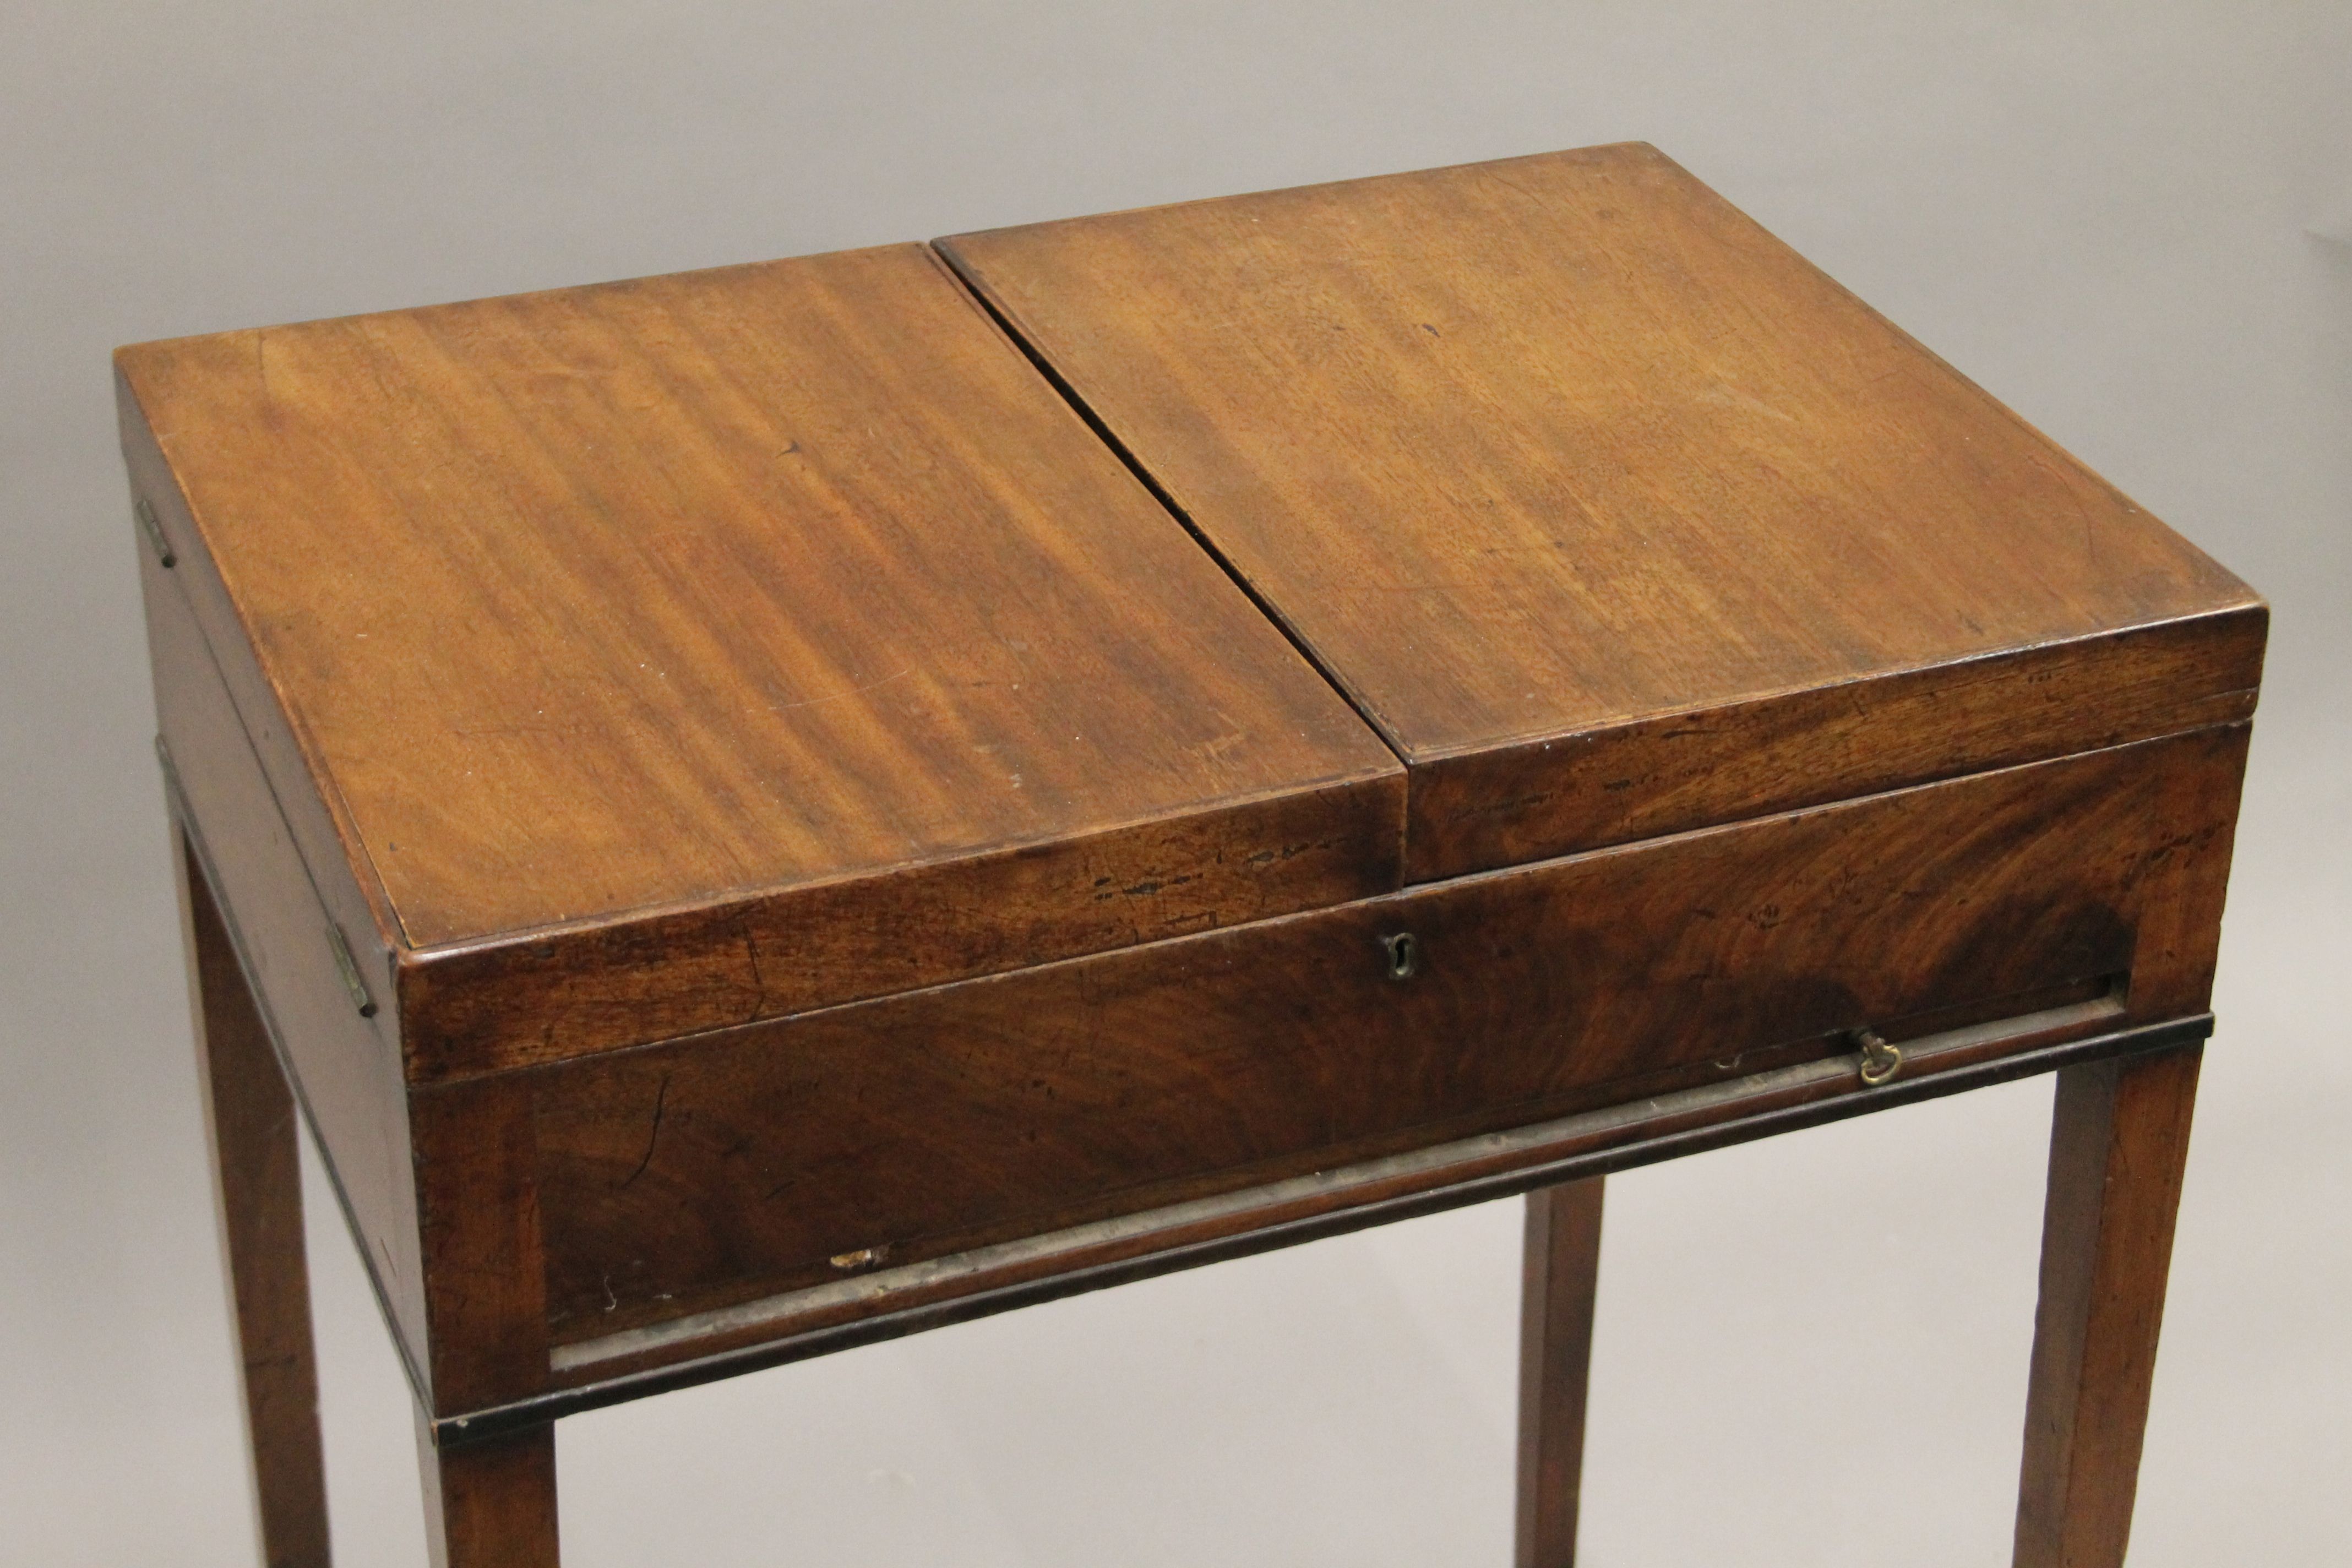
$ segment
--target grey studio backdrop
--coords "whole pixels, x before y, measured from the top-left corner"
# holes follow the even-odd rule
[[[0,527],[5,527],[5,886],[0,931],[0,1560],[21,1564],[251,1563],[255,1548],[191,1049],[106,353],[118,342],[877,243],[1144,204],[1631,138],[1653,140],[2273,597],[2277,614],[2141,1488],[2137,1564],[2352,1561],[2346,1088],[2347,658],[2352,655],[2352,18],[2343,5],[948,5],[7,4],[0,17]],[[1502,1565],[1509,1552],[1518,1205],[1510,1202],[1091,1297],[575,1419],[560,1428],[562,1527],[572,1564]],[[1599,1312],[1584,1542],[1594,1564],[1981,1564],[2006,1561],[2032,1301],[2049,1083],[2045,1079],[1614,1179]],[[351,1568],[424,1560],[406,1394],[316,1169],[310,1212],[338,1557]]]

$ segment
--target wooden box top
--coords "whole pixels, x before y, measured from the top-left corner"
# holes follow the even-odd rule
[[[150,433],[170,479],[150,487],[192,595],[214,588],[235,617],[207,629],[248,639],[363,886],[380,891],[385,947],[467,985],[490,992],[521,968],[606,1008],[575,1012],[551,1053],[782,1012],[1361,897],[1396,885],[1403,788],[1398,761],[1097,438],[926,247],[907,246],[142,345],[118,355],[132,459]],[[499,1026],[493,994],[468,1028]]]
[[[393,973],[414,1074],[518,1066],[1346,901],[1400,886],[2244,716],[2259,677],[2264,611],[2244,586],[1651,149],[1622,146],[710,271],[141,345],[117,355],[127,453],[216,659],[289,737],[274,787],[318,793]]]
[[[1422,879],[1654,835],[2179,728],[2251,707],[2263,632],[2261,604],[2243,584],[1653,148],[1633,143],[957,236],[939,247],[1376,726],[1412,772],[1408,878]]]

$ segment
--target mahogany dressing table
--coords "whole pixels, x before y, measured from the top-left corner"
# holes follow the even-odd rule
[[[565,1414],[1156,1273],[1487,1198],[1528,1194],[1517,1554],[1531,1568],[1571,1560],[1602,1178],[1609,1171],[2045,1070],[2059,1077],[2015,1560],[2105,1565],[2122,1561],[2267,610],[2245,586],[1652,149],[1622,145],[824,256],[132,347],[117,375],[268,1560],[323,1565],[328,1550],[292,1116],[311,1125],[415,1393],[434,1555],[454,1568],[555,1563],[554,1422]]]

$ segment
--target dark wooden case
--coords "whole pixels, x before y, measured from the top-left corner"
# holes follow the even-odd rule
[[[136,346],[117,362],[173,801],[357,1232],[422,1401],[446,1427],[491,1430],[653,1387],[1402,1213],[2202,1029],[2267,611],[2242,584],[1656,153],[1627,146],[1286,192],[736,268]],[[1891,1082],[1859,1072],[1864,1035],[1906,1048]]]

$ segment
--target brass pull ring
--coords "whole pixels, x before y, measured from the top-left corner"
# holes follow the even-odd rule
[[[1886,1041],[1874,1030],[1865,1027],[1857,1031],[1854,1037],[1861,1052],[1859,1072],[1864,1084],[1874,1087],[1889,1081],[1898,1074],[1904,1063],[1904,1056],[1900,1047]]]

